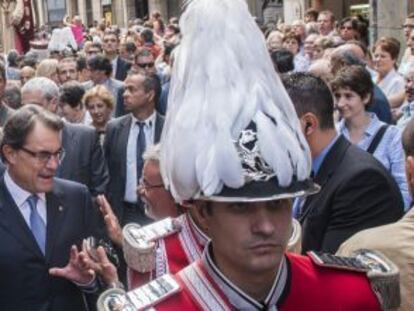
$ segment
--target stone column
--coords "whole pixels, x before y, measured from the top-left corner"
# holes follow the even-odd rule
[[[121,27],[125,27],[127,25],[128,17],[128,10],[130,7],[128,4],[127,0],[112,0],[112,8],[113,20],[115,24]]]
[[[400,42],[404,44],[405,42],[404,36],[401,27],[402,24],[408,14],[409,2],[411,0],[402,0],[398,1],[388,0],[383,0],[379,1],[375,1],[377,6],[377,14],[376,18],[377,24],[377,38],[372,39],[377,39],[383,36],[391,36],[397,38]],[[371,1],[371,5],[375,4],[374,1]],[[402,47],[401,51],[402,50],[406,47]]]
[[[15,48],[15,32],[14,28],[11,24],[11,18],[16,8],[16,3],[12,3],[4,10],[1,6],[0,11],[0,28],[1,43],[4,53],[8,53],[10,50]]]
[[[32,5],[37,7],[37,14],[39,14],[35,17],[33,18],[36,20],[35,23],[37,26],[44,25],[47,21],[47,11],[46,13],[44,2],[46,0],[41,0],[39,1],[32,1]]]
[[[303,19],[305,10],[305,1],[303,0],[285,0],[284,3],[283,7],[284,15],[284,21],[289,24],[296,20],[301,19]]]
[[[168,20],[168,6],[167,1],[169,0],[148,0],[148,5],[149,13],[151,16],[152,12],[156,11],[160,12],[163,20]]]
[[[77,0],[78,13],[84,24],[84,25],[88,25],[89,21],[87,19],[86,7],[86,3],[85,0]]]
[[[69,20],[71,23],[72,19],[72,18],[74,14],[74,9],[72,5],[72,1],[70,0],[65,0],[66,6],[66,13],[69,17]]]
[[[101,2],[100,0],[91,0],[92,2],[92,6],[93,20],[99,21],[102,19],[103,15],[102,7]]]

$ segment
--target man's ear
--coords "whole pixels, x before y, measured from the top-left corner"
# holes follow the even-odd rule
[[[412,195],[414,194],[414,157],[410,155],[408,156],[407,156],[405,165],[406,167],[406,176],[409,188]]]
[[[48,103],[48,109],[50,112],[57,113],[58,109],[58,99],[57,97],[53,97]]]
[[[147,93],[149,103],[150,102],[154,102],[155,100],[155,92],[156,91],[152,90]]]
[[[305,137],[310,135],[315,132],[316,129],[318,128],[319,124],[317,117],[312,113],[308,112],[309,113],[306,113],[300,117],[300,120],[302,128],[303,133],[305,136]]]
[[[196,201],[198,202],[194,203],[192,207],[191,207],[193,212],[193,216],[197,218],[197,220],[201,226],[204,230],[204,231],[208,232],[209,224],[211,216],[211,212],[209,210],[208,203],[203,201]]]
[[[16,150],[14,150],[11,146],[7,145],[4,145],[2,149],[2,152],[4,157],[6,161],[4,162],[8,163],[15,164],[17,160],[16,157]]]

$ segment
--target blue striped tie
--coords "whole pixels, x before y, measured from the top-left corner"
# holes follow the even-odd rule
[[[30,224],[31,230],[43,254],[45,254],[46,226],[43,220],[40,216],[37,210],[37,205],[38,197],[35,195],[31,195],[27,200],[31,210],[30,219]]]
[[[143,154],[146,148],[145,134],[144,129],[145,123],[143,122],[137,122],[137,124],[139,128],[139,133],[137,139],[137,183],[138,185],[141,176],[144,162],[143,158]]]

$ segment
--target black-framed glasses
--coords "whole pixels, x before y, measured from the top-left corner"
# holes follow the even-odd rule
[[[137,66],[143,69],[150,68],[154,67],[154,62],[149,62],[151,63],[136,63]]]
[[[59,164],[63,161],[65,154],[65,152],[63,148],[54,153],[49,152],[45,151],[35,152],[28,149],[24,147],[22,147],[19,149],[30,155],[34,158],[40,162],[44,164],[48,163],[52,157],[58,160]]]
[[[164,188],[164,184],[163,183],[155,184],[151,184],[146,181],[146,180],[141,177],[139,181],[139,186],[140,186],[146,190],[158,188]]]
[[[406,24],[402,25],[402,28],[408,28],[413,29],[414,27],[414,25],[410,24]]]

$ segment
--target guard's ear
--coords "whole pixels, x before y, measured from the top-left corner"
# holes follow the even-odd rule
[[[212,211],[210,203],[205,201],[196,201],[192,208],[193,214],[193,215],[198,221],[201,226],[204,230],[206,232],[208,232],[210,219],[211,217]]]

